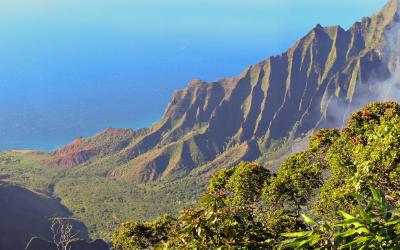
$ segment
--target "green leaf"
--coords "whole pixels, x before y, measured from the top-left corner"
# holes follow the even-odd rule
[[[394,225],[400,223],[400,219],[396,219],[394,220],[390,220],[383,225],[387,226]]]
[[[361,232],[366,234],[370,234],[372,232],[370,230],[365,227],[360,227],[356,229],[358,230],[356,231]]]
[[[384,197],[383,196],[382,192],[378,191],[375,187],[371,186],[370,185],[370,190],[372,194],[374,200],[379,203],[382,204],[383,204]]]
[[[355,234],[359,232],[355,229],[350,229],[344,232],[336,233],[334,235],[335,238],[343,237],[347,237]]]
[[[308,245],[313,246],[316,244],[320,241],[321,241],[321,237],[318,235],[312,235],[310,238],[310,244]]]
[[[354,219],[349,219],[341,221],[337,223],[336,222],[336,226],[340,226],[345,227],[351,225],[355,225],[353,226],[360,227],[364,225],[356,218],[352,218]]]
[[[382,242],[385,238],[385,237],[377,235],[374,237],[379,241],[377,242]]]
[[[310,242],[310,240],[309,239],[305,239],[305,240],[298,242],[298,244],[297,244],[295,249],[302,249],[302,245],[303,246],[306,244]]]
[[[359,207],[357,210],[360,215],[366,220],[370,221],[371,219],[371,215],[367,213],[363,207]]]
[[[355,219],[355,217],[354,216],[343,211],[339,211],[338,213],[339,213],[346,219]]]
[[[293,239],[289,239],[281,242],[279,245],[278,249],[291,248],[295,247],[299,241],[300,240],[295,238]]]
[[[284,233],[280,234],[281,236],[286,237],[297,237],[295,238],[299,237],[310,236],[312,233],[312,231],[304,231],[302,232],[298,232],[288,233]]]
[[[312,225],[316,224],[316,222],[311,218],[303,214],[302,215],[302,216],[304,220],[307,224]]]
[[[321,226],[325,229],[324,230],[328,231],[331,230],[331,226],[329,224],[325,223]]]
[[[371,238],[371,236],[364,236],[366,237],[361,237],[355,240],[341,246],[340,247],[339,249],[343,249],[348,248],[353,246],[358,245],[370,240]]]

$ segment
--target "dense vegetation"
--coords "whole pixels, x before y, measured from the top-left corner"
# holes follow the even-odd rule
[[[111,232],[123,222],[130,219],[141,220],[148,220],[167,212],[173,214],[178,210],[184,207],[191,206],[200,193],[206,186],[206,179],[190,177],[171,181],[159,181],[154,183],[144,184],[119,181],[110,178],[106,175],[115,165],[113,157],[91,162],[77,168],[67,169],[50,166],[46,163],[50,156],[45,153],[11,151],[13,152],[0,152],[0,178],[9,183],[24,187],[48,198],[57,198],[71,213],[73,218],[83,222],[87,226],[89,235],[92,239],[101,238],[109,241],[111,237]],[[63,216],[59,212],[57,215]]]
[[[398,206],[400,185],[400,105],[394,102],[373,103],[352,114],[345,128],[318,131],[311,139],[308,148],[287,158],[275,174],[258,164],[244,162],[231,169],[221,169],[214,174],[209,183],[197,206],[182,210],[177,218],[168,216],[149,222],[132,222],[123,224],[112,236],[115,249],[169,248],[174,249],[208,249],[212,248],[227,249],[252,249],[281,248],[313,249],[317,248],[330,249],[398,249],[400,245],[400,211]]]

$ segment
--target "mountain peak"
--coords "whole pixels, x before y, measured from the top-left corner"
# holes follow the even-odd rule
[[[398,0],[390,0],[384,7],[384,8],[376,14],[384,16],[388,18],[392,18],[398,14],[400,1]]]
[[[314,28],[314,30],[323,30],[323,26],[322,25],[318,23]]]
[[[399,13],[400,0],[390,0],[382,9],[374,15],[372,16],[371,21],[374,22],[374,21],[384,26],[390,25],[394,22],[398,21]]]

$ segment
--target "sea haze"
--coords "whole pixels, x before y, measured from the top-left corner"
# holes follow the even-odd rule
[[[12,1],[0,0],[0,150],[15,149],[30,149],[51,150],[72,140],[76,137],[92,135],[107,127],[128,127],[137,128],[147,126],[160,118],[174,90],[184,87],[190,79],[201,79],[211,81],[238,74],[249,65],[285,50],[318,23],[325,25],[341,25],[345,28],[362,17],[370,15],[383,5],[385,1],[367,0],[295,0],[219,0],[128,0],[16,0]]]

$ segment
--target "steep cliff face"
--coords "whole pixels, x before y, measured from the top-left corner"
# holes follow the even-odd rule
[[[338,125],[336,115],[338,102],[343,109],[349,109],[361,100],[357,97],[368,89],[371,84],[370,79],[386,79],[393,73],[395,57],[386,47],[392,37],[387,35],[392,31],[397,20],[398,0],[392,0],[377,14],[354,24],[348,31],[338,26],[332,27],[323,27],[318,25],[286,52],[269,58],[244,70],[242,74],[237,77],[209,83],[198,80],[191,81],[188,88],[175,92],[161,120],[144,132],[137,136],[128,136],[130,139],[120,147],[114,147],[106,152],[118,151],[119,156],[127,164],[112,173],[113,177],[145,182],[181,174],[187,174],[195,168],[219,167],[217,162],[226,161],[234,163],[240,160],[255,160],[270,146],[272,141],[284,138],[294,138],[315,128],[325,126]],[[69,150],[61,149],[53,154],[59,158],[57,164],[73,166],[85,162],[93,153],[73,161],[63,161],[70,156]]]

